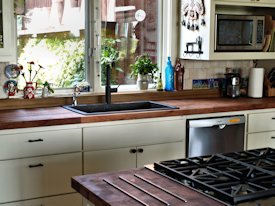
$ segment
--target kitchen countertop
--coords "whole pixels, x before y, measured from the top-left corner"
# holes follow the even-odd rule
[[[60,107],[39,108],[31,109],[0,110],[0,129],[8,129],[23,128],[45,126],[72,124],[86,123],[110,121],[149,118],[186,115],[211,113],[222,112],[226,112],[248,110],[262,109],[275,108],[275,97],[257,99],[249,98],[239,98],[235,99],[225,98],[194,99],[170,100],[159,102],[179,107],[179,109],[171,110],[136,112],[122,113],[98,115],[84,115],[78,114]]]
[[[185,205],[186,206],[225,206],[223,204],[183,185],[162,176],[145,168],[137,169],[108,173],[102,173],[79,176],[72,178],[72,187],[84,197],[88,200],[96,205],[107,206],[114,206],[129,205],[133,206],[148,205],[152,206],[165,205],[169,205],[161,202],[164,201],[170,205],[179,206]],[[134,175],[137,175],[148,180],[154,184],[165,189],[168,193],[158,188],[144,182]],[[146,191],[141,190],[132,186],[121,179],[123,178],[137,185]],[[160,201],[156,198],[162,199]],[[106,179],[109,183],[107,184]],[[147,192],[151,194],[150,196]],[[119,189],[115,187],[119,187]]]

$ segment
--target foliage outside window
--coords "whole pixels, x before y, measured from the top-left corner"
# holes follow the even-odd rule
[[[136,85],[136,78],[131,75],[131,69],[130,65],[134,64],[136,57],[146,53],[152,60],[155,64],[158,56],[157,44],[158,40],[158,21],[157,23],[158,15],[158,0],[140,0],[132,1],[110,0],[101,0],[101,33],[102,39],[112,39],[116,41],[115,47],[119,54],[119,58],[116,60],[114,69],[112,70],[111,79],[112,83],[126,86],[128,85]],[[102,66],[101,76],[101,85],[105,85],[104,66]],[[139,17],[144,14],[144,18]]]
[[[52,84],[54,88],[69,88],[80,82],[85,81],[85,50],[84,8],[83,10],[85,0],[70,1],[72,0],[54,0],[50,1],[46,0],[35,1],[31,0],[26,0],[25,4],[26,8],[25,15],[17,15],[18,53],[18,63],[23,65],[23,67],[27,69],[27,62],[33,61],[36,64],[42,65],[45,69],[37,74],[35,81],[39,83],[42,87],[42,83],[46,81]],[[18,86],[24,87],[22,78]]]
[[[89,60],[85,58],[85,46],[88,42],[85,35],[85,19],[88,15],[84,15],[85,0],[25,0],[25,14],[17,16],[18,54],[18,62],[27,68],[27,62],[32,61],[43,66],[45,69],[38,74],[35,81],[42,83],[47,81],[55,88],[69,88],[78,83],[86,81],[87,77],[85,76],[87,69],[93,72],[96,68],[84,68]],[[157,46],[158,36],[158,0],[136,0],[132,1],[110,0],[99,0],[101,13],[101,49],[101,66],[100,79],[96,74],[91,83],[104,86],[106,78],[105,71],[107,60],[111,58],[113,63],[112,76],[111,83],[127,86],[136,84],[136,79],[131,76],[131,70],[130,65],[134,63],[136,57],[146,53],[151,57],[155,64],[158,56]],[[141,14],[145,14],[144,19],[140,20],[137,16]],[[19,81],[19,87],[23,88],[24,80]]]

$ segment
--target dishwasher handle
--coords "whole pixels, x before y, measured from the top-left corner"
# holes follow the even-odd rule
[[[189,128],[193,128],[208,127],[219,126],[220,129],[223,129],[226,125],[230,125],[243,124],[245,123],[245,116],[243,115],[236,115],[238,116],[233,116],[219,117],[211,118],[195,119],[191,119],[187,120],[187,127]],[[224,125],[224,126],[220,126],[220,125]],[[222,128],[220,127],[224,127]]]

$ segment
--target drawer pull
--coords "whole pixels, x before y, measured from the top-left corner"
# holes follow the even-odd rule
[[[275,117],[273,117],[272,120],[275,120]]]
[[[29,143],[39,142],[43,142],[43,139],[37,139],[33,140],[28,140]]]
[[[271,139],[275,139],[275,136],[271,136]]]
[[[130,151],[129,152],[133,154],[134,154],[138,151],[135,149],[130,149]]]
[[[44,165],[40,163],[39,164],[31,165],[29,165],[29,169],[30,168],[43,167]]]

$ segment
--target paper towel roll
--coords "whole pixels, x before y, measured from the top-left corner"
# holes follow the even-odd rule
[[[264,72],[264,68],[251,68],[250,71],[249,77],[248,94],[249,97],[257,98],[261,98],[263,95],[263,90]]]

